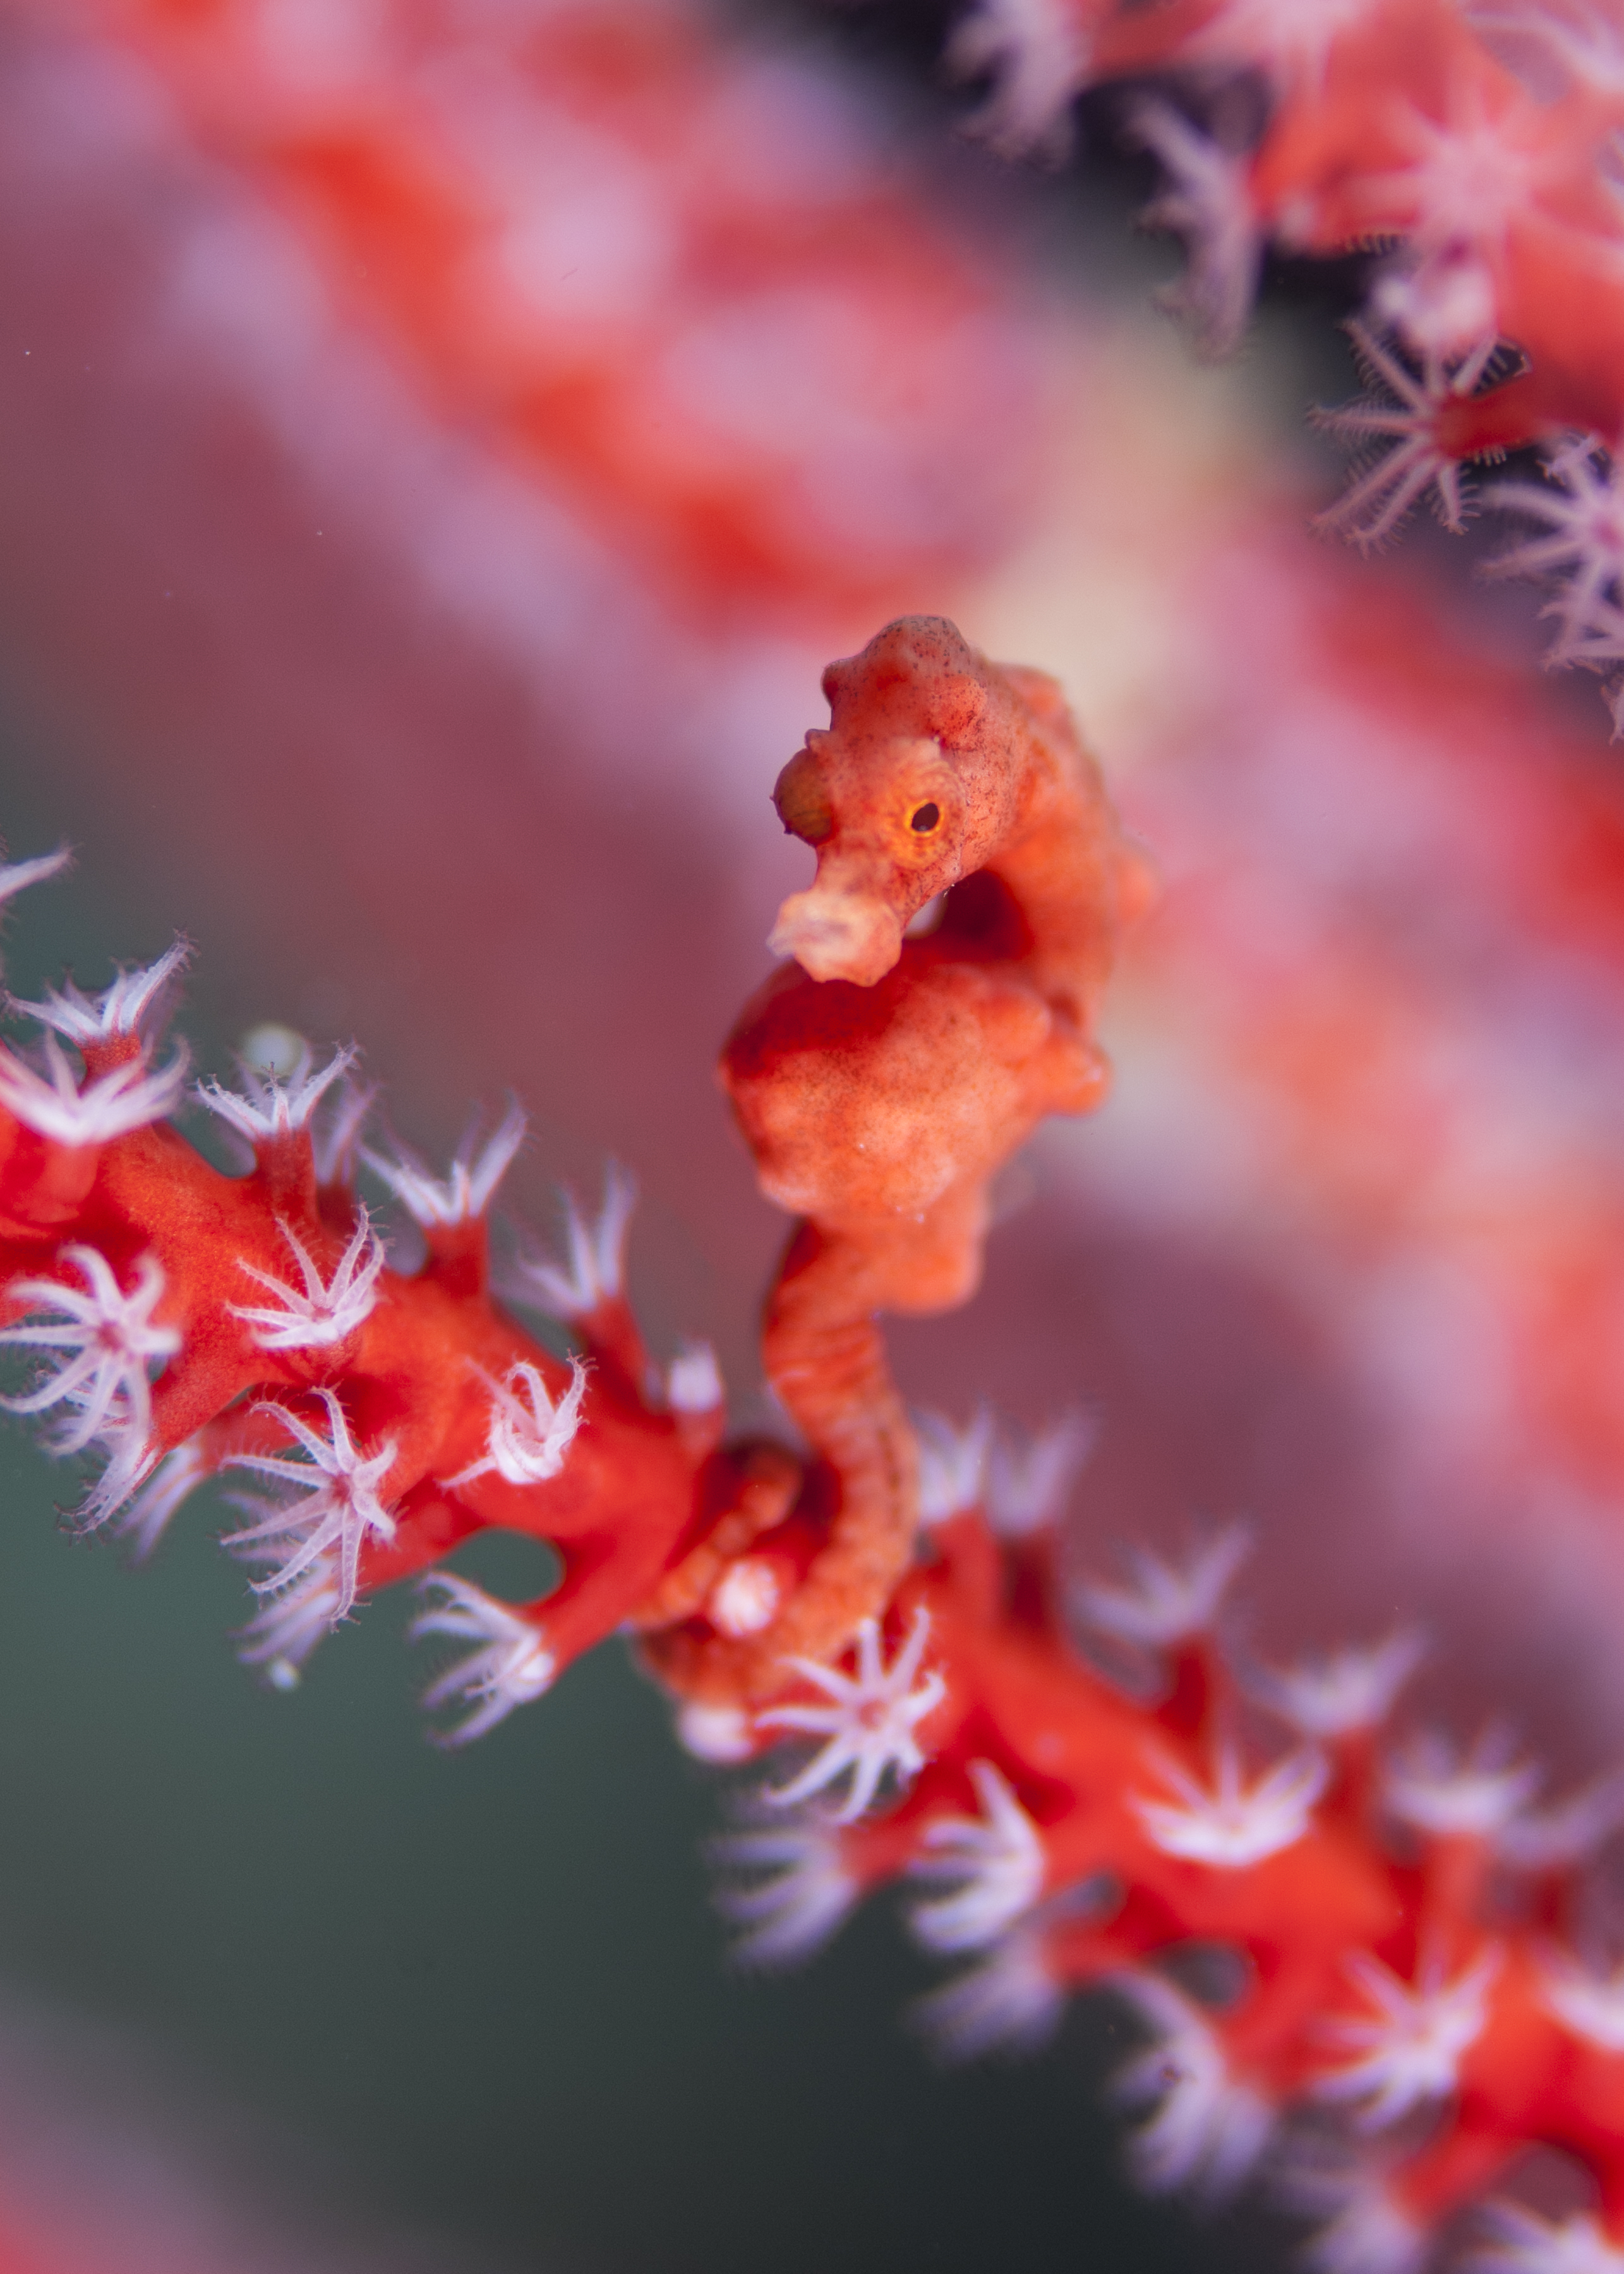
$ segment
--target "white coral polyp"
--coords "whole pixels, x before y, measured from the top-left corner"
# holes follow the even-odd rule
[[[1527,537],[1484,565],[1485,576],[1527,577],[1553,585],[1553,597],[1543,613],[1555,619],[1559,631],[1545,659],[1552,664],[1590,661],[1597,638],[1610,639],[1617,629],[1617,603],[1624,588],[1624,501],[1613,466],[1595,436],[1545,454],[1544,483],[1498,482],[1485,493],[1485,502],[1545,527],[1545,534]]]
[[[613,1161],[605,1168],[604,1199],[598,1215],[590,1224],[583,1219],[573,1193],[565,1194],[565,1224],[569,1261],[565,1268],[536,1255],[518,1254],[510,1267],[511,1291],[516,1299],[528,1300],[566,1321],[583,1318],[624,1292],[626,1239],[638,1193],[634,1178]]]
[[[319,1187],[350,1186],[352,1183],[360,1148],[361,1134],[377,1096],[377,1087],[361,1084],[347,1071],[335,1087],[327,1090],[315,1114],[308,1122],[316,1179]]]
[[[423,1703],[431,1713],[456,1699],[470,1707],[465,1718],[438,1736],[437,1742],[455,1747],[485,1735],[518,1706],[542,1697],[555,1678],[558,1665],[538,1623],[525,1614],[493,1598],[467,1580],[444,1570],[427,1574],[419,1591],[426,1597],[441,1599],[412,1622],[411,1638],[442,1636],[474,1641],[478,1646],[449,1667],[425,1691]]]
[[[1340,500],[1316,518],[1316,527],[1343,536],[1366,552],[1380,547],[1400,527],[1414,506],[1431,488],[1440,523],[1455,534],[1463,532],[1468,502],[1460,463],[1442,449],[1438,440],[1440,418],[1451,402],[1472,392],[1495,345],[1493,335],[1464,358],[1428,358],[1420,374],[1410,371],[1399,357],[1356,319],[1346,326],[1367,385],[1362,397],[1339,407],[1316,409],[1312,423],[1358,452],[1357,475]],[[1359,465],[1372,445],[1383,446],[1371,463]]]
[[[717,1766],[736,1765],[750,1758],[756,1748],[749,1715],[740,1706],[686,1700],[678,1705],[674,1719],[674,1730],[680,1745],[695,1758]]]
[[[64,846],[50,854],[16,862],[0,864],[0,909],[4,907],[14,896],[35,884],[61,874],[71,862],[71,849]]]
[[[559,1473],[579,1427],[589,1372],[583,1361],[573,1363],[570,1385],[555,1403],[538,1367],[522,1360],[500,1382],[478,1370],[492,1399],[485,1457],[445,1481],[448,1489],[463,1486],[485,1474],[497,1473],[513,1486],[529,1487],[547,1481]]]
[[[705,1602],[705,1614],[718,1632],[735,1639],[763,1631],[775,1618],[783,1594],[783,1583],[778,1568],[766,1558],[745,1556],[729,1564]]]
[[[1471,1837],[1492,1840],[1503,1834],[1539,1789],[1544,1774],[1537,1764],[1515,1758],[1507,1732],[1490,1728],[1463,1754],[1437,1732],[1424,1732],[1387,1766],[1384,1797],[1394,1816],[1433,1836]]]
[[[1385,1721],[1398,1693],[1425,1653],[1425,1638],[1415,1630],[1402,1630],[1368,1648],[1344,1648],[1303,1660],[1289,1669],[1257,1668],[1249,1678],[1250,1691],[1305,1736],[1320,1740],[1334,1739],[1372,1729]]]
[[[716,1354],[710,1344],[702,1340],[685,1343],[671,1361],[666,1371],[666,1400],[674,1413],[696,1416],[718,1412],[725,1402],[725,1388]]]
[[[1492,2240],[1470,2252],[1465,2263],[1472,2274],[1624,2274],[1624,2248],[1605,2233],[1598,2219],[1590,2213],[1575,2212],[1560,2220],[1549,2220],[1522,2206],[1502,2202],[1487,2207],[1485,2216]]]
[[[1027,1437],[1000,1431],[992,1444],[988,1465],[985,1502],[989,1523],[1002,1538],[1027,1538],[1054,1525],[1063,1511],[1071,1486],[1092,1449],[1096,1429],[1086,1415],[1074,1412]]]
[[[1065,1992],[1049,1964],[1041,1938],[1026,1926],[1017,1926],[985,1959],[919,2001],[914,2010],[915,2022],[944,2059],[952,2061],[971,2060],[993,2052],[1026,2052],[1037,2050],[1052,2036],[1064,2013]]]
[[[1079,1612],[1089,1623],[1124,1642],[1148,1648],[1172,1648],[1213,1629],[1235,1573],[1250,1552],[1251,1536],[1244,1526],[1231,1525],[1223,1529],[1181,1561],[1172,1562],[1151,1551],[1135,1548],[1126,1551],[1131,1581],[1122,1587],[1092,1582],[1078,1590]]]
[[[1330,2208],[1332,2216],[1304,2248],[1304,2263],[1316,2274],[1419,2274],[1431,2255],[1432,2238],[1427,2230],[1403,2209],[1380,2179],[1357,2172],[1348,2173],[1339,2183],[1292,2191],[1304,2208]]]
[[[147,1047],[159,1024],[173,984],[192,953],[188,942],[177,939],[166,953],[147,967],[121,969],[111,984],[98,996],[86,996],[71,979],[59,989],[50,987],[39,1003],[13,1000],[12,1008],[79,1046],[102,1045],[124,1037],[133,1037]]]
[[[80,1086],[54,1034],[47,1032],[41,1046],[42,1073],[11,1052],[0,1049],[0,1104],[37,1133],[69,1148],[104,1144],[174,1113],[185,1081],[189,1061],[182,1048],[164,1068],[150,1070],[136,1057]]]
[[[1133,2135],[1131,2162],[1141,2185],[1158,2194],[1188,2187],[1210,2202],[1232,2195],[1254,2169],[1274,2131],[1277,2111],[1267,2098],[1233,2076],[1222,2041],[1199,2007],[1170,1983],[1154,1974],[1134,1972],[1117,1977],[1114,1985],[1154,2032],[1154,2044],[1117,2073],[1113,2095],[1125,2106],[1153,2111]]]
[[[369,1317],[377,1302],[377,1282],[387,1261],[383,1246],[372,1227],[365,1207],[358,1207],[355,1231],[328,1281],[290,1226],[279,1219],[279,1228],[292,1254],[304,1285],[301,1291],[239,1258],[238,1269],[275,1297],[274,1306],[228,1306],[231,1314],[251,1327],[257,1347],[268,1352],[330,1348],[349,1339]]]
[[[528,1126],[525,1114],[513,1103],[490,1137],[481,1145],[471,1130],[455,1154],[446,1178],[435,1178],[410,1150],[399,1145],[392,1156],[363,1147],[362,1156],[418,1224],[425,1228],[449,1227],[482,1218],[524,1139]]]
[[[340,1607],[342,1585],[336,1556],[327,1551],[318,1555],[296,1581],[274,1593],[239,1634],[238,1657],[242,1663],[259,1669],[271,1687],[285,1691],[297,1688],[309,1656],[342,1615]]]
[[[1610,1975],[1596,1974],[1567,1952],[1553,1951],[1546,1956],[1541,1985],[1545,2002],[1553,2015],[1572,2033],[1609,2054],[1624,2054],[1624,1964],[1617,1965]]]
[[[1536,1872],[1571,1869],[1595,1853],[1624,1821],[1624,1772],[1613,1772],[1553,1803],[1514,1817],[1498,1836],[1497,1849],[1500,1857],[1522,1870]]]
[[[1478,377],[1498,341],[1498,297],[1492,268],[1472,247],[1455,242],[1420,254],[1410,248],[1387,265],[1375,280],[1371,297],[1372,312],[1402,337],[1428,364],[1458,363]]]
[[[1500,1946],[1491,1943],[1457,1976],[1447,1979],[1436,1955],[1424,1961],[1418,1982],[1408,1984],[1367,1953],[1354,1953],[1346,1962],[1347,1970],[1375,2010],[1371,2018],[1336,2017],[1324,2024],[1328,2034],[1358,2052],[1358,2057],[1318,2080],[1314,2090],[1319,2098],[1360,2103],[1355,2120],[1363,2130],[1379,2130],[1405,2117],[1412,2109],[1454,2091],[1462,2058],[1481,2034],[1487,2019],[1489,1993],[1504,1962]]]
[[[1004,157],[1034,156],[1056,164],[1066,159],[1072,141],[1070,104],[1087,81],[1091,48],[1077,9],[1065,0],[978,0],[953,31],[944,57],[948,72],[961,79],[993,78],[993,93],[967,122],[967,130]]]
[[[1317,1751],[1304,1748],[1249,1783],[1244,1779],[1238,1752],[1227,1745],[1218,1751],[1214,1785],[1205,1787],[1168,1755],[1156,1756],[1157,1773],[1178,1798],[1171,1803],[1132,1795],[1129,1801],[1152,1843],[1165,1854],[1223,1869],[1245,1869],[1295,1845],[1306,1833],[1328,1777],[1327,1763]]]
[[[166,1455],[154,1467],[119,1516],[114,1527],[118,1536],[129,1542],[135,1560],[143,1561],[152,1553],[181,1506],[208,1472],[196,1439],[189,1439]]]
[[[195,1092],[199,1102],[257,1148],[274,1140],[283,1139],[307,1128],[319,1103],[332,1084],[349,1073],[358,1055],[354,1044],[340,1048],[324,1068],[312,1073],[312,1055],[308,1044],[300,1040],[296,1063],[285,1076],[244,1060],[238,1063],[243,1091],[228,1091],[217,1083],[199,1084]]]
[[[1136,138],[1160,159],[1170,180],[1141,216],[1145,226],[1174,231],[1186,241],[1186,275],[1158,296],[1167,312],[1192,321],[1201,351],[1214,358],[1229,354],[1241,340],[1254,299],[1265,239],[1252,200],[1247,156],[1227,149],[1169,102],[1147,95],[1131,104],[1128,121]]]
[[[1410,217],[1403,230],[1424,257],[1455,250],[1477,260],[1493,252],[1512,223],[1532,205],[1542,171],[1563,162],[1542,153],[1527,132],[1527,107],[1515,103],[1494,112],[1484,100],[1480,87],[1462,76],[1450,90],[1447,118],[1438,119],[1407,100],[1393,105],[1387,129],[1395,141],[1414,154],[1409,166],[1367,177],[1364,189],[1377,203],[1409,207]]]
[[[856,1635],[857,1670],[852,1676],[798,1656],[784,1660],[785,1668],[823,1693],[827,1704],[774,1706],[756,1715],[757,1725],[821,1736],[826,1741],[806,1768],[786,1787],[768,1788],[767,1798],[786,1806],[808,1799],[850,1773],[850,1787],[835,1820],[849,1823],[865,1811],[888,1773],[909,1781],[925,1763],[914,1730],[946,1696],[946,1680],[935,1669],[917,1680],[930,1630],[929,1613],[922,1607],[916,1611],[910,1634],[887,1668],[877,1622],[865,1620]]]
[[[0,1344],[43,1352],[55,1367],[34,1390],[0,1399],[0,1404],[19,1414],[38,1414],[59,1405],[64,1410],[52,1434],[55,1450],[68,1455],[101,1444],[109,1453],[109,1470],[93,1494],[90,1521],[100,1521],[139,1480],[151,1434],[151,1400],[148,1366],[177,1353],[183,1340],[178,1329],[154,1322],[153,1315],[166,1286],[157,1259],[145,1256],[137,1265],[135,1286],[126,1294],[103,1254],[87,1244],[65,1246],[59,1260],[85,1280],[84,1291],[51,1279],[13,1282],[7,1292],[24,1310],[57,1314],[53,1321],[23,1324],[0,1330]]]
[[[960,1429],[935,1412],[917,1412],[913,1417],[919,1457],[919,1507],[921,1522],[929,1526],[982,1506],[994,1433],[994,1419],[989,1407],[980,1405],[966,1426]]]
[[[276,1566],[267,1578],[253,1583],[256,1593],[281,1592],[332,1551],[337,1570],[336,1596],[328,1623],[335,1624],[349,1615],[357,1596],[359,1553],[369,1537],[387,1544],[395,1539],[395,1520],[379,1495],[378,1487],[395,1459],[395,1442],[387,1440],[368,1457],[352,1442],[342,1404],[333,1391],[316,1391],[327,1411],[329,1434],[324,1438],[297,1414],[278,1403],[260,1404],[254,1412],[274,1416],[307,1457],[249,1453],[231,1454],[222,1465],[245,1468],[300,1490],[300,1497],[285,1507],[269,1509],[258,1523],[224,1540],[226,1547]]]
[[[929,1826],[922,1837],[929,1852],[917,1859],[911,1870],[915,1879],[955,1883],[955,1892],[914,1904],[909,1915],[910,1930],[925,1947],[943,1953],[981,1947],[994,1941],[1034,1903],[1042,1890],[1047,1861],[1041,1834],[996,1766],[981,1759],[970,1764],[969,1773],[981,1808],[980,1818],[942,1818]]]
[[[718,1887],[715,1903],[724,1917],[742,1931],[733,1945],[733,1956],[742,1965],[766,1969],[796,1964],[811,1956],[833,1936],[859,1900],[860,1886],[842,1864],[838,1830],[828,1816],[808,1811],[793,1823],[724,1835],[712,1845],[713,1859],[736,1875]]]
[[[1193,60],[1263,71],[1281,90],[1305,87],[1319,91],[1334,44],[1380,4],[1380,0],[1219,0],[1185,44],[1184,52]]]

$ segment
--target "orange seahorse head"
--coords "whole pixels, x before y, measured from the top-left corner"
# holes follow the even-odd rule
[[[769,945],[773,953],[794,957],[811,978],[872,985],[896,965],[908,921],[936,895],[980,867],[1011,830],[1024,776],[1024,751],[1012,695],[946,619],[920,616],[894,621],[854,657],[831,665],[822,681],[833,715],[828,730],[814,730],[778,777],[773,798],[786,829],[817,850],[817,875],[812,886],[785,900]]]

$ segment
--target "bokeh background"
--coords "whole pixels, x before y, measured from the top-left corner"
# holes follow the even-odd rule
[[[262,1020],[363,1044],[400,1133],[432,1152],[512,1089],[533,1117],[508,1197],[538,1226],[612,1154],[642,1180],[632,1286],[653,1339],[710,1336],[742,1417],[759,1410],[753,1319],[783,1226],[755,1193],[710,1068],[806,855],[779,834],[766,793],[820,705],[817,672],[903,609],[952,614],[976,644],[1061,675],[1165,885],[1112,1005],[1118,1092],[1095,1122],[1048,1132],[1008,1178],[984,1294],[965,1314],[895,1334],[908,1393],[959,1415],[981,1394],[1029,1426],[1079,1400],[1100,1423],[1070,1532],[1079,1568],[1239,1515],[1255,1527],[1248,1641],[1270,1653],[1424,1618],[1438,1641],[1417,1710],[1462,1734],[1507,1713],[1568,1778],[1619,1752],[1620,1101],[1624,803],[1594,693],[1541,682],[1531,604],[1473,583],[1474,549],[1421,528],[1388,560],[1342,558],[1307,531],[1340,478],[1302,409],[1349,388],[1335,277],[1275,273],[1240,360],[1202,369],[1150,301],[1178,256],[1126,227],[1148,179],[1094,110],[1077,160],[1053,175],[1007,168],[954,132],[965,103],[931,77],[942,15],[602,0],[125,0],[7,5],[0,16],[0,800],[13,854],[75,844],[72,877],[29,895],[9,925],[7,981],[24,998],[67,965],[86,986],[185,931],[199,950],[182,1022],[210,1072]],[[230,1656],[244,1589],[201,1501],[139,1576],[56,1522],[73,1488],[8,1427],[0,1612],[0,2194],[75,2266],[508,2269],[592,2274],[945,2274],[1252,2264],[1286,2245],[1249,2213],[1207,2226],[1124,2192],[1102,2089],[1128,2024],[1096,2006],[1032,2065],[942,2074],[905,2028],[922,1974],[889,1916],[863,1917],[804,1976],[730,1973],[702,1852],[720,1796],[673,1747],[659,1700],[613,1649],[462,1758],[424,1745],[402,1602],[371,1603],[288,1698],[257,1690]],[[534,1584],[510,1541],[461,1559],[497,1593]]]

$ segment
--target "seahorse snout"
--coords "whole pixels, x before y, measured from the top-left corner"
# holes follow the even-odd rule
[[[901,950],[902,929],[898,913],[885,900],[871,895],[815,884],[811,889],[789,896],[783,903],[767,945],[772,953],[793,957],[812,979],[819,982],[843,979],[862,986],[873,985],[895,966]]]

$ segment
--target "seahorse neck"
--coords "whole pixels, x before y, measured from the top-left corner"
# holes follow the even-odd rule
[[[1031,947],[1023,962],[1035,990],[1082,1026],[1089,1021],[1109,971],[1119,932],[1117,876],[1120,848],[1111,817],[1086,754],[1058,747],[1046,739],[1034,748],[1019,817],[1008,840],[986,864],[1015,900],[1030,934]]]

